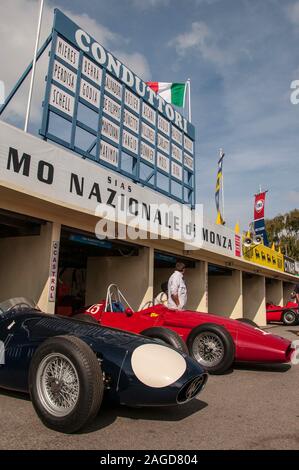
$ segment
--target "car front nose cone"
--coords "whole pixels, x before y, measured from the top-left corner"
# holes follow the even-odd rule
[[[178,394],[177,399],[177,403],[181,404],[189,401],[197,396],[204,388],[208,379],[208,375],[207,374],[203,374],[199,376],[194,378],[190,380],[183,386]]]
[[[150,387],[157,388],[167,387],[177,381],[186,372],[186,362],[183,356],[176,351],[166,346],[155,344],[145,344],[136,348],[132,354],[131,363],[134,373],[140,382]]]

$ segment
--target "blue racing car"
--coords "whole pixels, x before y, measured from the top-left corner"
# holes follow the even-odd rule
[[[72,319],[46,314],[37,309],[34,303],[24,298],[14,298],[0,304],[0,387],[18,391],[29,392],[34,407],[39,417],[45,425],[60,432],[71,433],[77,431],[93,419],[99,413],[104,393],[118,403],[135,407],[177,405],[185,403],[197,396],[207,382],[207,374],[197,362],[158,341],[141,336]]]

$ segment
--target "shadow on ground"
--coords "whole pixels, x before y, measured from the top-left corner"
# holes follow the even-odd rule
[[[234,367],[237,370],[247,370],[252,371],[271,372],[275,372],[284,373],[288,371],[291,367],[291,366],[292,365],[283,363],[284,364],[263,364],[239,363],[240,364],[235,364]]]
[[[0,388],[0,397],[3,396],[12,397],[10,398],[15,398],[27,401],[30,401],[30,397],[29,394],[24,393],[20,392],[16,392]]]
[[[298,337],[299,337],[299,330],[287,330],[288,333],[291,333]]]
[[[122,417],[134,420],[160,421],[171,422],[175,422],[180,421],[202,410],[208,406],[206,402],[196,399],[183,405],[178,406],[156,407],[133,408],[114,404],[107,399],[104,400],[97,416],[92,422],[76,434],[88,434],[103,429],[112,424],[116,421],[118,417]],[[30,401],[30,397],[28,394],[0,389],[0,397],[5,396],[26,401]]]
[[[132,408],[124,406],[114,406],[106,402],[104,402],[96,419],[89,425],[79,432],[79,434],[85,434],[98,431],[112,424],[118,417],[122,417],[134,420],[161,421],[170,422],[175,422],[180,421],[202,410],[208,406],[208,404],[200,400],[194,400],[184,405],[178,406],[160,407]]]

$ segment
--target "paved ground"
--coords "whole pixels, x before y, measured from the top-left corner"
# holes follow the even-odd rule
[[[181,408],[138,410],[121,407],[112,410],[106,404],[91,427],[76,435],[64,435],[49,430],[40,423],[27,397],[0,392],[0,449],[168,449],[299,449],[299,365],[290,367],[282,366],[245,368],[240,366],[224,376],[211,376],[205,390],[200,396],[200,400],[195,400]],[[271,331],[293,340],[297,338],[294,333],[299,327],[271,327]]]

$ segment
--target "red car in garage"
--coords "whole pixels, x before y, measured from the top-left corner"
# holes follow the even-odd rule
[[[298,304],[290,301],[284,306],[279,306],[272,303],[266,303],[266,313],[267,323],[276,322],[283,322],[285,325],[290,326],[295,325],[299,323],[299,311]]]
[[[115,284],[108,287],[106,299],[94,305],[85,308],[77,315],[78,319],[99,323],[103,326],[107,326],[159,339],[186,353],[188,353],[211,373],[223,373],[235,362],[274,363],[285,363],[290,362],[293,352],[292,344],[288,340],[261,330],[251,321],[246,319],[234,320],[211,314],[185,310],[181,311],[173,310],[163,305],[148,306],[139,311],[133,311],[125,298]]]

